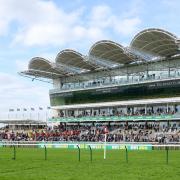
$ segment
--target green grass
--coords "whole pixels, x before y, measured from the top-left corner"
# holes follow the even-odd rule
[[[93,150],[93,160],[94,161],[90,162],[90,157],[89,150],[81,150],[81,162],[78,161],[78,150],[58,149],[47,149],[47,160],[44,160],[44,149],[32,148],[17,148],[16,153],[16,160],[12,160],[13,154],[13,148],[0,148],[0,180],[45,180],[45,179],[54,180],[121,180],[180,180],[180,150],[173,150],[169,151],[169,164],[166,164],[166,151],[162,150],[144,151],[128,151],[129,162],[126,163],[125,151],[121,150],[107,150],[107,158],[105,161],[103,158],[103,150]]]

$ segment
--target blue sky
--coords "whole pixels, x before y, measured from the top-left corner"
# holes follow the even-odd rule
[[[33,81],[20,77],[17,72],[27,69],[28,62],[32,57],[39,56],[55,61],[54,60],[58,52],[66,48],[71,48],[79,51],[84,54],[87,54],[89,49],[96,41],[104,39],[109,39],[117,42],[125,46],[129,45],[133,37],[141,30],[152,27],[157,28],[161,28],[171,32],[180,37],[180,25],[179,21],[180,13],[180,0],[158,0],[154,1],[150,0],[95,0],[56,0],[52,1],[48,0],[0,0],[0,79],[1,83],[0,94],[0,108],[1,112],[6,112],[9,108],[26,107],[47,106],[49,103],[48,90],[50,86],[46,84]]]

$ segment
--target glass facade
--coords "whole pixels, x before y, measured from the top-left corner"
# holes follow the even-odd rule
[[[146,99],[155,98],[172,97],[179,96],[180,94],[180,81],[174,81],[161,82],[157,83],[152,83],[135,85],[114,87],[108,88],[95,89],[79,91],[73,91],[69,93],[60,93],[50,94],[51,107],[52,106],[64,105],[79,104],[91,103],[104,102],[114,101],[125,100]]]

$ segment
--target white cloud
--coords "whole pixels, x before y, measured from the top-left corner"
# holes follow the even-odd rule
[[[32,99],[35,100],[34,103],[38,101],[37,97],[47,103],[48,101],[48,87],[38,86],[37,84],[29,83],[25,80],[22,79],[18,76],[11,75],[6,73],[0,73],[1,88],[0,89],[0,99],[6,99],[8,104],[12,104],[16,105],[17,102],[14,104],[13,99],[19,99],[18,104],[21,104],[21,102],[25,102],[22,104],[26,104],[30,103],[28,101],[30,100],[31,104],[33,102]],[[4,107],[4,104],[3,105]]]
[[[121,15],[118,16],[113,14],[113,13],[110,7],[105,5],[101,5],[103,6],[98,6],[93,8],[91,17],[92,17],[90,22],[92,22],[92,25],[96,27],[106,28],[110,28],[115,32],[124,35],[130,35],[135,32],[138,26],[140,25],[141,21],[139,17],[138,16],[132,17],[132,14],[134,15],[134,9],[131,10],[133,11],[128,13],[131,15],[129,18],[126,13],[126,17],[123,13],[122,17]]]
[[[112,23],[112,18],[113,20],[114,16],[111,11],[111,8],[109,6],[105,5],[101,5],[97,6],[93,7],[93,8],[89,17],[90,21],[89,21],[91,26],[102,28],[108,28],[106,27],[112,28],[114,28],[112,27],[114,26],[110,27]]]
[[[26,108],[42,106],[48,106],[49,104],[49,100],[48,91],[49,87],[44,86],[38,86],[37,83],[30,83],[29,84],[27,80],[22,80],[20,77],[11,75],[6,73],[0,73],[0,83],[1,81],[0,96],[1,102],[0,107],[1,111],[0,112],[0,118],[4,117],[3,115],[7,114],[9,108],[15,108],[15,109],[19,107],[22,108]]]
[[[51,50],[53,46],[59,47],[62,50],[60,46],[70,48],[76,48],[81,46],[81,50],[86,46],[86,50],[96,41],[103,39],[112,39],[113,34],[127,36],[135,31],[141,22],[138,16],[131,13],[131,16],[124,16],[124,12],[121,12],[114,14],[112,8],[104,4],[88,8],[81,7],[70,12],[66,11],[61,7],[58,7],[53,1],[35,0],[28,1],[20,0],[0,0],[0,36],[4,36],[11,38],[13,49],[19,50],[22,46],[26,46],[30,49],[24,49],[28,51],[28,59],[32,51],[34,57],[33,47],[34,48],[39,45],[40,52],[34,56],[41,56],[53,61],[58,52],[54,53]],[[6,73],[0,73],[0,83],[1,81],[0,96],[1,101],[0,108],[2,113],[4,109],[8,110],[10,107],[21,107],[42,105],[42,104],[46,106],[49,102],[48,90],[50,87],[39,84],[36,82],[30,82],[26,79],[22,79],[18,76],[11,75]],[[14,67],[17,72],[22,70],[27,69],[28,62],[27,57],[18,56],[21,58],[14,57]],[[23,60],[23,58],[27,60]]]
[[[91,27],[88,28],[81,24],[81,20],[83,12],[82,8],[69,13],[64,11],[56,6],[53,2],[47,1],[34,0],[34,3],[30,3],[28,7],[30,12],[35,15],[29,17],[26,12],[22,11],[22,13],[20,13],[18,18],[22,25],[19,29],[13,41],[13,44],[21,43],[27,46],[31,46],[35,45],[44,46],[50,45],[57,46],[68,44],[68,43],[81,40],[84,38],[88,39],[89,38],[94,40],[100,37],[99,29]],[[28,19],[25,21],[25,16],[28,16]],[[23,20],[19,17],[24,17]],[[38,12],[36,10],[38,5]]]
[[[12,22],[13,18],[13,17],[9,15],[10,16],[7,16],[7,12],[10,10],[8,5],[9,3],[8,1],[2,0],[0,2],[0,35],[3,35],[7,33],[9,27],[8,27],[11,20]]]
[[[114,27],[116,31],[120,33],[120,34],[127,35],[134,33],[137,29],[138,26],[141,22],[141,20],[137,17],[134,18],[124,19],[122,21],[118,22],[118,20],[115,20],[114,24],[116,24]]]
[[[166,6],[170,8],[179,9],[180,1],[178,0],[170,0],[172,1],[167,0],[163,0],[162,3],[166,5]]]
[[[28,61],[21,60],[17,60],[15,61],[17,72],[19,72],[23,70],[27,70],[28,68],[29,59]]]
[[[121,13],[114,15],[112,10],[109,6],[105,5],[100,5],[92,7],[87,13],[87,9],[80,7],[79,9],[69,12],[65,12],[62,8],[58,7],[55,3],[51,1],[35,0],[28,1],[20,0],[19,1],[13,0],[2,0],[0,3],[0,35],[7,30],[11,23],[11,22],[15,22],[19,25],[16,31],[15,30],[14,38],[12,43],[13,45],[20,44],[27,46],[46,46],[50,45],[57,46],[66,46],[70,43],[72,44],[76,42],[83,41],[91,41],[91,42],[105,38],[109,38],[112,36],[112,32],[121,34],[126,35],[133,33],[141,21],[138,17],[124,17],[123,13]],[[8,19],[3,15],[8,13]]]

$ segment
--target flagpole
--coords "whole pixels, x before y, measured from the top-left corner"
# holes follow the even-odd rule
[[[47,107],[46,114],[46,126],[48,123],[49,115],[50,111],[50,107]]]
[[[39,115],[40,117],[39,113],[39,109],[38,112],[38,122],[39,120]]]
[[[41,107],[39,107],[38,112],[38,122],[40,119],[40,111],[44,109]]]
[[[15,118],[17,119],[17,112],[18,112],[16,108]]]
[[[106,145],[107,133],[105,132],[104,147],[104,161],[106,158]]]
[[[46,124],[47,126],[48,116],[48,112],[46,110]]]

